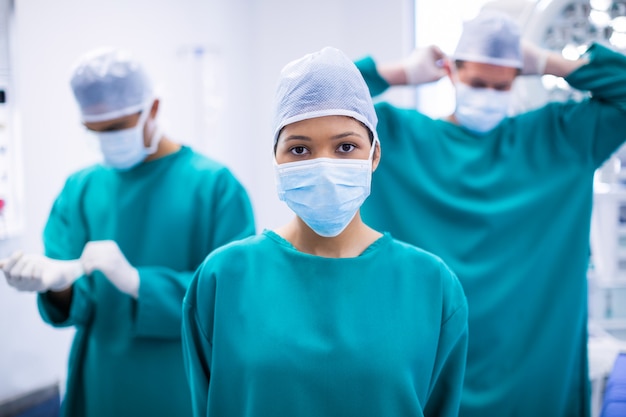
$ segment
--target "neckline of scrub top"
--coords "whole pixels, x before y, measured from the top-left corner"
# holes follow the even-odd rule
[[[126,170],[116,170],[118,174],[130,176],[137,174],[143,174],[144,171],[157,167],[170,160],[174,159],[191,152],[191,148],[185,145],[181,145],[180,149],[174,152],[153,160],[147,161],[142,162],[136,166],[130,169]],[[114,170],[116,168],[109,168]]]
[[[482,134],[476,133],[469,130],[463,126],[450,120],[445,117],[438,118],[433,120],[438,123],[442,133],[447,138],[452,138],[456,140],[460,140],[471,143],[479,143],[482,147],[485,142],[486,141],[500,138],[503,125],[510,122],[510,120],[515,116],[506,116],[499,124],[489,131]]]
[[[360,259],[375,252],[380,248],[387,245],[392,241],[392,237],[388,232],[384,232],[382,236],[377,239],[356,257],[340,258],[332,258],[306,253],[299,250],[288,241],[273,231],[265,228],[262,233],[266,236],[285,248],[302,256],[306,257],[339,261],[343,260]]]

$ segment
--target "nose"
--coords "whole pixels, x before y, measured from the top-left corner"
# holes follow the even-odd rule
[[[335,151],[334,153],[334,148],[329,148],[325,147],[322,149],[316,149],[313,153],[313,158],[317,159],[318,158],[336,158]]]

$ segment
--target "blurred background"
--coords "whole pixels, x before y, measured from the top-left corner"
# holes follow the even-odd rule
[[[333,0],[302,1],[296,0],[55,0],[0,0],[0,259],[19,249],[29,252],[42,252],[41,232],[54,199],[69,174],[100,159],[97,146],[84,131],[69,85],[70,68],[81,54],[100,46],[123,46],[135,52],[154,81],[161,101],[160,124],[172,140],[189,145],[229,166],[250,193],[259,231],[284,224],[293,214],[276,198],[271,157],[271,112],[273,95],[279,71],[287,62],[326,46],[336,46],[355,59],[370,55],[380,62],[402,59],[415,47],[436,44],[446,53],[452,53],[463,23],[488,2],[481,0],[387,0],[383,1]],[[623,190],[626,179],[626,158],[619,152],[598,171],[591,242],[590,287],[591,376],[597,396],[617,354],[626,342],[626,194]],[[0,280],[0,403],[52,384],[63,389],[72,329],[58,330],[43,324],[37,312],[35,295],[19,293]],[[525,38],[575,59],[592,40],[626,51],[626,0],[499,0],[487,5],[510,12],[521,24]],[[450,115],[454,106],[452,88],[447,79],[421,88],[398,88],[379,98],[404,106],[414,106],[434,117]],[[572,89],[561,79],[545,77],[517,82],[514,112],[539,106],[551,99],[580,99],[585,95]]]

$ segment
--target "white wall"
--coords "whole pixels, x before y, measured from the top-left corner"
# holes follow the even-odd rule
[[[97,152],[88,146],[68,84],[69,69],[77,57],[95,47],[103,45],[125,46],[138,53],[160,89],[162,102],[161,122],[173,140],[189,144],[230,166],[249,190],[255,209],[258,230],[275,227],[287,221],[292,215],[275,196],[271,159],[271,108],[274,89],[280,68],[289,61],[327,45],[339,47],[355,59],[370,53],[378,60],[397,59],[411,50],[413,41],[413,0],[393,0],[365,2],[357,0],[318,0],[314,2],[282,0],[27,0],[16,0],[13,46],[16,105],[19,112],[22,145],[24,190],[24,231],[20,237],[0,243],[0,259],[16,249],[37,253],[42,250],[41,232],[53,200],[71,172],[97,159]],[[0,400],[57,379],[64,381],[67,355],[73,330],[57,330],[43,324],[37,313],[34,295],[17,293],[0,280]],[[209,52],[199,60],[189,51],[199,45]],[[399,102],[409,102],[411,97],[398,93],[384,97]],[[199,87],[203,75],[210,96],[203,95]]]

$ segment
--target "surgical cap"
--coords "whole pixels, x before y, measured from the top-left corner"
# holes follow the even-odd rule
[[[122,49],[102,48],[91,52],[81,57],[73,70],[70,84],[81,111],[83,122],[96,122],[118,118],[142,111],[153,97],[153,90],[152,85],[140,63],[133,58],[130,52]]]
[[[325,116],[338,115],[349,116],[361,122],[372,132],[373,136],[377,138],[376,128],[377,119],[368,88],[362,76],[352,61],[340,50],[331,47],[327,47],[317,52],[312,53],[289,63],[282,69],[275,97],[274,130],[274,145],[277,141],[280,131],[284,126],[300,121]]]
[[[522,68],[523,62],[520,41],[520,30],[516,22],[505,13],[493,10],[485,10],[478,14],[475,18],[464,23],[462,33],[453,56],[454,60],[474,62],[518,68]]]

